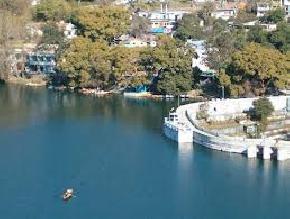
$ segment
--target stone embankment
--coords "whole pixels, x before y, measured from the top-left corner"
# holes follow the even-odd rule
[[[12,84],[23,85],[33,87],[43,87],[47,86],[47,79],[46,81],[45,77],[39,76],[34,76],[30,78],[26,78],[10,76],[7,81],[8,84]]]
[[[269,138],[252,139],[240,137],[231,137],[227,135],[213,133],[209,130],[205,130],[199,127],[197,119],[197,114],[200,110],[202,103],[194,103],[192,104],[183,105],[177,108],[175,112],[171,112],[168,117],[165,117],[164,128],[165,135],[169,138],[178,142],[193,142],[202,145],[202,146],[216,150],[239,153],[245,153],[249,158],[256,157],[260,154],[265,159],[275,158],[278,160],[285,160],[290,158],[290,141],[280,140],[268,137]],[[253,106],[253,102],[258,98],[242,98],[238,99],[226,99],[222,100],[218,99],[207,102],[209,116],[210,116],[217,121],[222,121],[232,117],[234,115],[238,115],[248,110]],[[268,98],[274,106],[275,111],[283,112],[287,113],[290,108],[290,96],[276,96]]]

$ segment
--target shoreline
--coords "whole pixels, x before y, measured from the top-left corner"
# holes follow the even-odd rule
[[[25,78],[17,77],[16,77],[12,76],[14,77],[9,77],[8,80],[5,81],[6,84],[21,85],[29,87],[46,87],[47,85],[47,80],[44,79],[46,78],[40,77]]]

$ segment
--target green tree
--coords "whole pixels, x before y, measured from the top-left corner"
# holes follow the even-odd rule
[[[247,82],[251,81],[251,85],[255,89],[260,89],[261,92],[264,93],[267,86],[272,85],[278,88],[285,87],[288,83],[289,78],[288,73],[287,57],[275,49],[267,48],[255,43],[251,43],[240,51],[235,52],[232,57],[232,61],[231,66],[232,68],[230,73],[232,84],[243,85]]]
[[[275,47],[277,49],[284,53],[285,53],[290,50],[290,25],[286,23],[283,22],[283,23],[278,24],[277,29],[277,31],[270,33],[269,40]]]
[[[42,28],[43,35],[42,36],[41,42],[45,44],[60,44],[64,42],[64,32],[60,30],[59,30],[58,26],[54,23],[46,23]]]
[[[285,17],[285,13],[284,9],[280,8],[275,9],[277,10],[272,10],[268,12],[265,16],[261,17],[260,20],[261,22],[270,23],[277,23],[283,21]]]
[[[139,49],[119,47],[109,47],[105,41],[93,41],[87,38],[80,37],[71,41],[68,46],[58,59],[59,70],[66,75],[70,86],[85,87],[100,87],[106,89],[112,86],[123,87],[129,87],[144,84],[148,84],[147,76],[145,72],[139,69],[139,59],[141,50]]]
[[[264,46],[272,46],[269,43],[269,36],[268,32],[263,29],[260,25],[256,25],[251,28],[250,29],[247,35],[247,41],[250,42],[254,42],[262,44]]]
[[[270,102],[268,98],[264,97],[260,98],[253,103],[254,107],[254,115],[256,120],[260,121],[261,125],[261,130],[264,131],[265,131],[267,124],[267,117],[273,113],[274,111],[274,107],[272,103]]]
[[[197,15],[193,14],[187,14],[183,16],[182,20],[181,20],[177,22],[177,28],[175,33],[175,37],[181,40],[185,41],[188,39],[195,39],[199,40],[204,38],[203,32],[203,28],[200,26],[200,22],[201,20]]]
[[[71,5],[65,0],[41,0],[40,4],[38,4],[34,7],[33,12],[33,16],[34,20],[39,21],[55,21],[66,20],[69,16],[71,12]]]
[[[77,25],[77,28],[83,36],[89,38],[93,40],[105,40],[110,43],[112,42],[114,38],[128,32],[130,24],[130,15],[128,11],[122,7],[106,5],[96,7],[92,6],[86,7],[80,7],[76,13],[75,18],[73,22]]]
[[[169,94],[174,95],[186,92],[192,89],[193,81],[192,73],[188,72],[177,72],[173,69],[167,69],[163,71],[162,71],[159,78],[157,85],[157,91],[162,94]]]
[[[242,48],[246,42],[246,35],[244,30],[229,30],[226,24],[222,20],[218,20],[214,22],[213,28],[207,35],[206,47],[207,57],[207,63],[210,67],[218,72],[220,69],[224,69],[228,67],[231,62],[231,56],[235,50]]]
[[[156,86],[156,91],[163,94],[177,94],[189,91],[192,87],[193,80],[192,67],[192,58],[195,54],[193,50],[184,46],[184,43],[171,38],[166,36],[161,36],[158,42],[158,47],[150,49],[142,54],[142,65],[149,74],[152,75],[157,73],[159,75]]]
[[[63,54],[62,53],[58,60],[58,64],[59,70],[63,73],[68,77],[69,85],[72,86],[84,87],[89,86],[98,86],[105,87],[109,82],[111,71],[110,57],[108,52],[109,48],[107,47],[106,43],[102,42],[92,42],[91,40],[84,38],[76,38],[71,41],[68,47]]]
[[[112,49],[111,53],[112,67],[112,71],[114,78],[114,83],[118,85],[120,87],[132,87],[140,85],[149,84],[148,78],[146,72],[141,70],[139,65],[140,57],[140,53],[143,52],[143,49],[133,48],[116,47]]]

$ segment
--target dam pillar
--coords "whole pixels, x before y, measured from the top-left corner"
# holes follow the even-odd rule
[[[282,161],[287,159],[287,154],[285,150],[280,148],[281,149],[277,148],[277,159],[278,161]]]
[[[271,152],[271,148],[269,147],[264,146],[263,149],[263,159],[265,160],[270,159]]]
[[[256,158],[257,156],[257,147],[255,146],[250,146],[249,148],[248,146],[247,153],[247,157],[250,158]]]

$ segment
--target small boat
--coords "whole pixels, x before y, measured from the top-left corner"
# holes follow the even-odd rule
[[[65,189],[67,190],[63,193],[62,197],[63,201],[67,201],[74,197],[74,191],[71,187],[70,189]]]

